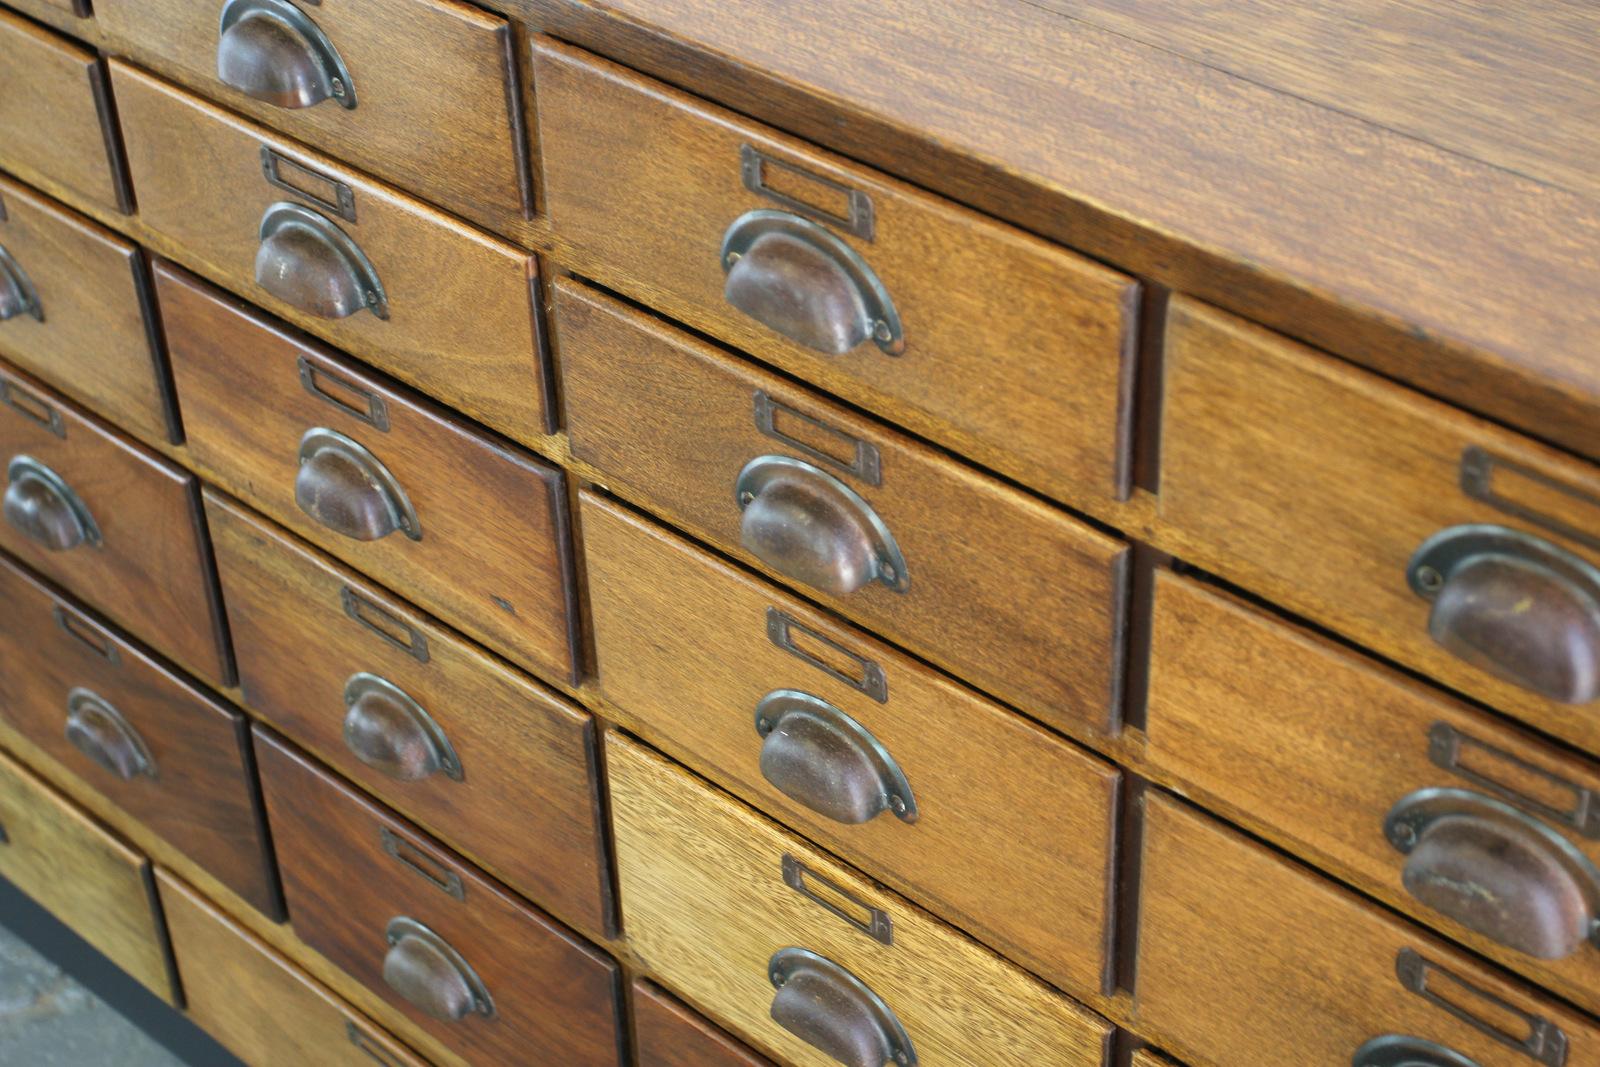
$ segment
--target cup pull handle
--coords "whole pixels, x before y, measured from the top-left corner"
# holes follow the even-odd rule
[[[350,751],[362,762],[396,781],[415,783],[439,773],[456,782],[463,778],[462,765],[447,737],[432,716],[403,690],[381,677],[363,671],[349,677],[344,689],[346,713],[343,723],[343,738]]]
[[[755,728],[763,740],[760,759],[761,774],[779,791],[818,814],[843,824],[861,824],[888,810],[903,822],[914,823],[919,815],[911,785],[895,759],[869,731],[844,712],[820,698],[795,690],[777,690],[766,695],[756,707]]]
[[[357,107],[353,82],[339,52],[318,25],[289,0],[228,0],[221,10],[217,56],[218,80],[257,100],[285,109],[304,109],[332,98],[348,110]]]
[[[362,445],[347,436],[325,428],[313,428],[301,438],[295,487],[296,501],[301,510],[329,530],[357,541],[377,541],[398,530],[414,541],[422,538],[420,522],[406,492],[386,466]]]
[[[388,319],[387,296],[374,266],[353,239],[324,215],[298,204],[280,200],[266,208],[259,227],[259,244],[254,266],[255,280],[268,294],[303,312],[323,318],[342,319],[368,308],[378,319]]]
[[[1389,1034],[1370,1039],[1359,1048],[1352,1059],[1352,1067],[1479,1067],[1476,1062],[1450,1049],[1427,1040],[1405,1035]]]
[[[0,245],[0,323],[25,314],[40,322],[44,321],[44,313],[37,291],[24,269],[4,247]]]
[[[491,1020],[497,1015],[494,1002],[486,986],[460,953],[430,928],[411,918],[400,915],[386,925],[385,936],[388,947],[381,974],[387,986],[409,1003],[432,1018],[446,1022],[460,1022],[474,1013]]]
[[[769,960],[768,977],[776,991],[769,1011],[772,1019],[791,1034],[848,1067],[883,1067],[887,1064],[914,1067],[919,1062],[909,1036],[889,1006],[861,980],[839,964],[803,948],[791,947],[778,950]]]
[[[29,456],[19,455],[10,460],[7,470],[8,483],[3,499],[3,514],[8,523],[35,543],[50,551],[68,551],[81,545],[100,546],[102,538],[99,527],[83,500],[60,475],[50,468]]]
[[[125,782],[142,775],[153,779],[158,776],[155,762],[141,735],[114,706],[92,691],[80,687],[72,689],[68,696],[65,736],[71,744],[97,765]]]

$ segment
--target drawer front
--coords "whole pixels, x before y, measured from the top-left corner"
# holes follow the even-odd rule
[[[575,283],[563,281],[555,287],[564,385],[573,453],[613,478],[634,498],[747,561],[757,563],[845,613],[1051,724],[1077,732],[1110,730],[1115,702],[1125,548],[1121,543],[1010,487],[987,478],[918,443]]]
[[[175,960],[184,985],[187,1016],[231,1052],[249,1064],[293,1064],[302,1067],[426,1067],[422,1061],[394,1039],[165,870],[157,870],[157,880]]]
[[[569,540],[563,477],[558,469],[488,437],[435,405],[360,368],[355,362],[284,331],[253,309],[188,275],[161,264],[156,283],[193,460],[209,477],[327,550],[388,584],[406,589],[419,603],[501,654],[548,677],[569,678],[573,673]],[[250,398],[251,416],[239,418],[242,398]]]
[[[1262,825],[1270,837],[1327,863],[1373,892],[1585,1006],[1600,1007],[1600,948],[1587,939],[1600,905],[1600,875],[1588,875],[1567,861],[1574,850],[1600,865],[1600,768],[1531,738],[1500,720],[1190,580],[1164,572],[1157,575],[1147,736],[1150,762]],[[1546,910],[1554,887],[1584,886],[1590,911],[1560,924]],[[1501,902],[1495,911],[1480,915],[1477,903],[1487,895]],[[1401,825],[1417,827],[1397,845],[1389,839]],[[1494,858],[1508,853],[1534,867]]]
[[[12,726],[92,788],[134,816],[247,901],[276,919],[283,912],[258,799],[246,721],[243,715],[155,661],[136,644],[0,558],[0,601],[8,606],[0,625],[0,656],[23,669],[0,672],[0,712]]]
[[[936,674],[907,656],[726,565],[635,513],[584,492],[582,516],[601,693],[651,739],[746,799],[1070,991],[1099,992],[1105,967],[1114,801],[1118,775],[1113,767]]]
[[[176,991],[167,958],[166,942],[149,862],[10,757],[0,754],[0,876],[28,895],[131,976],[163,999],[176,1002]]]
[[[1600,752],[1600,623],[1594,605],[1600,585],[1600,470],[1201,305],[1174,300],[1169,324],[1160,513],[1175,552],[1372,648],[1580,746]]]
[[[232,671],[225,646],[195,477],[126,438],[16,372],[0,366],[0,453],[7,470],[5,522],[0,523],[0,547],[82,598],[152,647],[208,681],[229,684]]]
[[[32,184],[40,186],[78,206],[110,213],[126,213],[132,210],[114,133],[106,124],[111,120],[105,70],[93,51],[11,13],[0,10],[0,83],[6,90],[0,97],[0,168]]]
[[[770,1063],[724,1033],[650,981],[635,979],[631,999],[637,1067],[770,1067]]]
[[[1111,1029],[1104,1021],[900,899],[886,892],[642,746],[617,734],[608,734],[607,755],[624,921],[630,945],[654,972],[775,1059],[799,1067],[825,1067],[837,1061],[823,1047],[843,1048],[846,1034],[881,1049],[912,1048],[923,1067],[1000,1062],[1101,1065]],[[793,988],[775,990],[771,975]]]
[[[1390,1035],[1422,1039],[1453,1050],[1483,1067],[1585,1066],[1600,1061],[1600,1033],[1584,1018],[1353,895],[1268,851],[1169,796],[1151,792],[1146,799],[1139,952],[1132,1027],[1197,1067],[1277,1062],[1375,1065],[1394,1061],[1354,1057],[1368,1042]]]
[[[608,885],[599,820],[591,717],[485,654],[404,602],[208,490],[205,497],[230,624],[238,648],[240,685],[246,704],[280,730],[390,805],[450,842],[514,888],[586,931],[603,930],[609,923]],[[395,691],[416,705],[417,715],[397,715],[393,709]]]
[[[304,942],[376,992],[469,1062],[618,1065],[618,968],[608,957],[498,887],[274,738],[257,733],[257,749],[293,928]]]
[[[505,20],[455,0],[320,0],[316,7],[296,4],[299,24],[285,34],[274,14],[289,5],[273,0],[102,0],[94,6],[101,27],[133,59],[163,71],[197,92],[484,225],[502,229],[521,222],[531,206],[520,91],[516,84],[511,29]],[[292,96],[279,87],[295,74],[307,80]],[[228,24],[219,38],[219,16]]]
[[[1137,316],[1137,285],[1120,274],[555,42],[537,39],[534,49],[545,201],[558,240],[580,272],[651,303],[680,319],[1065,501],[1095,509],[1125,493],[1133,325]],[[875,296],[863,301],[871,321],[900,323],[882,343],[847,329],[843,301],[886,292],[890,313]],[[752,249],[724,270],[724,237],[732,250]],[[952,382],[982,382],[982,388],[951,388]]]
[[[532,256],[338,164],[115,60],[110,64],[131,172],[139,188],[139,214],[168,254],[266,308],[518,440],[536,440],[549,431],[542,348],[533,301],[537,270]]]
[[[178,440],[179,431],[145,318],[145,270],[135,245],[22,185],[0,178],[0,263],[10,274],[9,282],[0,275],[0,299],[14,300],[11,317],[0,319],[0,355],[147,442]]]

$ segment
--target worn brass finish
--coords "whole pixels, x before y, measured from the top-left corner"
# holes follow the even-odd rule
[[[760,764],[763,776],[784,794],[827,818],[846,824],[865,823],[887,810],[906,823],[916,822],[918,812],[911,786],[893,757],[869,731],[840,709],[817,697],[796,690],[777,690],[766,695],[756,707],[755,726],[763,741]]]
[[[403,690],[381,677],[366,672],[351,675],[344,688],[346,711],[342,732],[346,746],[359,760],[397,781],[419,781],[440,773],[458,782],[464,776],[461,764],[449,741],[433,718]]]
[[[1363,1044],[1353,1057],[1351,1067],[1478,1067],[1476,1062],[1450,1049],[1427,1040],[1410,1036],[1389,1034],[1377,1037]]]
[[[44,311],[38,294],[32,282],[20,264],[4,247],[0,245],[0,323],[22,315],[28,315],[38,321],[44,321]]]
[[[270,205],[263,214],[258,233],[260,243],[254,265],[255,281],[272,296],[305,313],[329,319],[345,318],[365,308],[381,319],[388,319],[387,296],[374,266],[354,240],[328,218],[302,205],[281,201]]]
[[[835,962],[800,947],[781,948],[768,962],[768,978],[777,990],[770,1009],[771,1018],[790,1033],[849,1067],[883,1067],[887,1064],[911,1067],[919,1062],[910,1038],[888,1005],[856,976]]]
[[[314,428],[302,436],[295,487],[297,505],[308,515],[332,531],[358,541],[376,541],[398,530],[414,541],[422,539],[421,525],[406,493],[388,469],[365,447],[332,429]]]
[[[221,10],[217,56],[217,76],[224,83],[257,100],[286,109],[308,108],[332,98],[349,110],[357,107],[353,82],[337,50],[321,29],[289,0],[228,0]]]
[[[394,918],[386,925],[385,936],[389,948],[384,960],[382,975],[386,984],[409,1003],[433,1018],[447,1022],[460,1022],[475,1013],[491,1020],[497,1013],[488,989],[465,959],[441,937],[422,923],[404,916]]]
[[[65,737],[81,752],[96,764],[125,782],[142,775],[157,778],[157,767],[148,747],[139,733],[114,706],[92,691],[81,687],[72,689],[68,696]]]
[[[87,507],[74,490],[53,470],[29,456],[19,455],[10,460],[7,473],[8,485],[4,495],[3,508],[6,521],[35,542],[52,551],[66,551],[82,545],[98,546],[101,542],[100,530]]]

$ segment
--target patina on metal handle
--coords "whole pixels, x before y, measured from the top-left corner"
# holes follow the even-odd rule
[[[386,924],[385,937],[389,948],[385,956],[382,972],[385,983],[402,998],[432,1018],[447,1022],[458,1022],[475,1013],[487,1019],[495,1018],[496,1010],[490,993],[475,971],[458,952],[433,930],[410,917],[400,916]]]
[[[414,541],[422,539],[421,526],[407,494],[385,465],[361,444],[342,434],[326,428],[314,428],[302,436],[295,487],[297,504],[308,515],[328,529],[357,541],[376,541],[398,530]]]
[[[351,676],[344,687],[346,714],[343,724],[343,738],[350,751],[365,764],[398,781],[419,781],[440,773],[457,782],[463,778],[462,766],[453,748],[437,722],[418,703],[392,682],[364,671]]]
[[[755,722],[757,733],[764,738],[760,759],[761,773],[775,788],[817,813],[843,824],[861,824],[888,810],[907,823],[915,822],[919,814],[911,786],[895,759],[870,732],[843,711],[815,696],[795,690],[777,690],[764,697],[756,707]]]
[[[321,28],[289,0],[227,0],[221,10],[216,70],[220,81],[255,99],[285,109],[309,108],[331,98],[350,110],[356,106],[355,88],[341,56]]]
[[[138,776],[157,777],[156,764],[145,742],[138,732],[116,708],[97,694],[79,686],[68,694],[65,737],[81,752],[96,764],[122,780],[129,781]]]
[[[1540,959],[1564,959],[1589,942],[1600,943],[1600,870],[1567,839],[1538,820],[1495,798],[1463,788],[1426,788],[1403,797],[1385,817],[1384,834],[1393,846],[1407,856],[1402,881],[1412,897],[1505,946]]]
[[[101,542],[100,529],[83,501],[59,474],[31,457],[19,454],[10,461],[7,472],[8,484],[3,500],[3,511],[6,521],[34,542],[51,551],[66,551],[82,545],[98,546]]]
[[[842,481],[806,462],[769,454],[751,461],[740,471],[735,484],[735,500],[742,511],[741,538],[743,546],[775,570],[828,593],[845,596],[876,580],[897,593],[909,589],[908,568],[892,533],[869,504]]]
[[[900,321],[890,295],[864,259],[840,239],[821,225],[787,212],[765,209],[750,211],[733,222],[724,235],[720,257],[726,275],[724,297],[734,307],[791,340],[828,354],[844,354],[870,339],[885,353],[899,355],[905,344]]]
[[[883,1067],[887,1064],[912,1067],[919,1062],[909,1036],[888,1005],[860,979],[839,964],[801,947],[781,948],[768,962],[768,978],[777,990],[769,1011],[773,1020],[796,1037],[848,1067]]]
[[[260,243],[254,265],[256,282],[272,296],[305,313],[328,319],[345,318],[367,308],[379,319],[388,319],[387,296],[374,266],[353,239],[328,218],[302,205],[281,200],[269,206],[263,214],[258,233]]]
[[[1445,529],[1427,539],[1415,552],[1407,568],[1408,583],[1416,594],[1432,602],[1428,631],[1434,640],[1460,658],[1514,684],[1562,703],[1586,703],[1600,696],[1600,569],[1575,555],[1533,535],[1494,525],[1463,525]]]
[[[4,247],[0,245],[0,321],[6,321],[21,315],[28,315],[38,321],[43,321],[44,313],[37,291],[22,266]]]
[[[1351,1067],[1479,1067],[1476,1062],[1450,1049],[1427,1040],[1405,1035],[1388,1034],[1374,1038],[1363,1044],[1353,1057]]]

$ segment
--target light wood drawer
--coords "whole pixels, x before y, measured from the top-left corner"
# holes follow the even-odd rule
[[[220,109],[115,59],[110,65],[131,171],[138,185],[140,218],[159,238],[160,250],[256,303],[518,440],[535,440],[550,431],[542,348],[533,298],[538,270],[533,257],[337,163]],[[367,294],[380,299],[375,311]]]
[[[149,443],[179,440],[180,434],[165,375],[153,348],[154,338],[146,320],[147,277],[137,248],[128,241],[22,185],[0,177],[0,258],[16,273],[7,300],[22,294],[23,309],[0,321],[0,355]]]
[[[73,204],[107,213],[130,213],[132,205],[112,123],[105,69],[93,51],[9,12],[0,10],[0,92],[0,168]]]
[[[770,1067],[770,1063],[727,1035],[652,982],[635,979],[631,999],[637,1067]]]
[[[883,890],[641,745],[616,733],[608,734],[607,758],[625,930],[631,947],[652,971],[775,1059],[799,1067],[824,1067],[854,1048],[853,1062],[893,1062],[893,1050],[909,1042],[921,1067],[1016,1062],[1088,1067],[1103,1064],[1111,1029],[1104,1021],[912,906]]]
[[[1116,500],[1126,490],[1131,357],[1139,288],[1123,275],[559,43],[536,38],[534,58],[546,211],[571,267],[606,284],[1062,500],[1089,507]],[[886,292],[900,326],[897,340],[883,343],[836,331],[847,320],[888,322],[879,310],[857,313],[854,294],[875,289],[867,274]],[[737,219],[745,221],[729,250],[746,250],[727,271],[723,243]]]
[[[378,579],[406,590],[417,602],[501,654],[547,677],[572,678],[574,613],[566,494],[562,471],[467,424],[463,420],[343,357],[277,326],[253,308],[166,264],[157,264],[156,282],[174,375],[184,411],[189,455],[210,480],[236,493],[313,542]],[[251,416],[239,417],[247,397]]]
[[[590,716],[477,649],[410,605],[274,528],[210,489],[205,500],[230,624],[238,652],[240,686],[247,706],[388,804],[447,840],[514,888],[587,931],[602,931],[610,921],[609,889],[598,817],[593,725]]]
[[[1202,305],[1177,299],[1170,310],[1159,509],[1164,538],[1172,551],[1369,647],[1590,751],[1600,751],[1600,509],[1599,469]]]
[[[1099,993],[1105,971],[1116,768],[1048,733],[864,634],[722,562],[632,511],[585,491],[581,508],[601,693],[639,729],[683,761],[1069,991]],[[904,814],[887,806],[899,797]]]
[[[266,732],[257,731],[256,744],[292,925],[300,939],[377,993],[468,1062],[569,1064],[578,1067],[619,1064],[618,967],[609,957],[517,899]]]
[[[122,969],[161,998],[178,1003],[151,867],[148,861],[11,758],[0,753],[0,876],[28,895]]]
[[[755,563],[844,613],[1052,725],[1076,732],[1109,732],[1116,709],[1125,546],[1114,538],[903,435],[575,282],[563,280],[556,285],[556,316],[572,453],[601,470],[618,490],[744,560]]]
[[[158,868],[156,876],[178,971],[182,977],[188,1017],[240,1059],[257,1067],[426,1067],[422,1060],[167,871]]]
[[[134,816],[247,901],[273,918],[282,918],[282,905],[259,802],[247,721],[241,713],[159,663],[137,645],[8,562],[0,558],[0,601],[7,609],[0,621],[0,659],[15,666],[0,673],[0,713],[12,726],[93,789]]]
[[[278,0],[98,0],[95,13],[103,30],[131,58],[171,76],[191,89],[483,225],[504,230],[520,223],[533,207],[520,100],[512,53],[512,31],[506,20],[456,0],[320,0],[315,7]]]
[[[1539,1064],[1584,1067],[1600,1061],[1600,1033],[1584,1017],[1260,846],[1168,795],[1152,792],[1146,795],[1138,965],[1131,1028],[1198,1067],[1280,1062],[1374,1066],[1395,1061],[1356,1057],[1369,1041],[1389,1035],[1423,1039],[1454,1050],[1482,1067],[1532,1067]]]
[[[62,585],[163,654],[211,683],[230,684],[232,675],[194,475],[130,440],[20,374],[0,365],[0,457],[7,469],[5,522],[0,523],[0,546],[34,569]]]
[[[1600,768],[1519,731],[1507,723],[1198,582],[1165,572],[1157,573],[1146,748],[1149,761],[1260,827],[1265,834],[1585,1006],[1600,1009],[1600,947],[1589,941],[1589,929],[1600,916],[1600,873],[1587,873],[1573,851],[1600,865]],[[1401,826],[1413,826],[1412,836],[1390,843]],[[1550,909],[1558,897],[1583,908]]]

